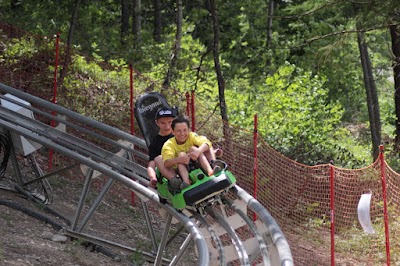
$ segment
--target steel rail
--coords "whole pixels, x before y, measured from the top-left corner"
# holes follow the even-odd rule
[[[263,222],[267,227],[269,235],[271,239],[272,244],[275,248],[274,252],[269,251],[269,256],[272,265],[289,266],[293,266],[294,264],[293,259],[289,245],[283,233],[280,228],[276,222],[267,210],[253,197],[244,190],[238,186],[234,186],[231,190],[236,196],[247,204],[248,208],[257,214],[257,215]]]
[[[100,122],[92,118],[84,116],[68,109],[59,105],[50,102],[29,94],[13,88],[2,83],[0,83],[0,91],[4,93],[9,93],[30,103],[35,104],[44,108],[48,109],[57,113],[66,115],[66,116],[103,131],[122,139],[128,140],[134,144],[142,147],[146,147],[144,140],[116,128]]]
[[[123,145],[116,141],[91,130],[82,126],[76,124],[67,120],[46,112],[38,109],[29,105],[23,103],[23,102],[1,95],[0,94],[0,98],[6,101],[27,109],[33,112],[42,116],[58,122],[63,124],[68,127],[91,136],[95,138],[103,141],[108,142],[117,147],[121,149],[124,149],[130,152],[143,159],[148,160],[148,155],[145,154],[133,149]],[[134,144],[142,148],[147,148],[144,140],[138,139],[138,142]]]
[[[128,177],[115,170],[118,166],[111,159],[109,162],[105,161],[105,165],[99,163],[91,158],[76,152],[76,146],[66,142],[57,140],[57,138],[51,136],[48,132],[55,132],[55,129],[42,123],[39,129],[34,127],[37,123],[31,121],[18,115],[10,115],[9,111],[0,108],[0,116],[4,119],[0,119],[0,126],[1,126],[17,134],[25,137],[46,147],[50,148],[59,153],[82,163],[92,169],[100,172],[119,182],[131,190],[151,200],[166,210],[171,215],[179,221],[191,235],[199,255],[198,261],[198,265],[209,265],[210,259],[206,242],[203,236],[194,222],[168,204],[161,203],[158,194]],[[131,142],[138,143],[137,138],[117,129],[101,123],[93,119],[82,116],[62,107],[53,104],[28,94],[19,91],[0,83],[0,91],[9,93],[29,102],[43,106],[59,113],[65,114],[81,122],[92,126]],[[94,153],[98,158],[102,158],[101,154]],[[57,131],[58,137],[65,136]],[[142,177],[136,176],[139,180]],[[133,161],[129,164],[135,164]]]
[[[138,165],[133,162],[118,156],[91,143],[87,141],[83,140],[64,132],[57,130],[36,120],[33,120],[25,116],[0,106],[0,118],[11,123],[13,123],[28,130],[33,134],[37,134],[43,136],[52,141],[62,146],[66,146],[75,152],[87,157],[90,157],[96,161],[103,163],[121,172],[130,177],[141,179],[148,174],[146,170],[143,166]],[[133,171],[134,172],[127,171],[126,169]]]
[[[187,246],[193,241],[198,253],[198,265],[210,265],[210,259],[209,248],[205,239],[199,228],[202,225],[206,227],[218,249],[220,266],[227,263],[221,241],[207,221],[199,213],[197,218],[188,217],[168,204],[161,203],[157,193],[142,184],[148,185],[147,174],[144,167],[130,160],[117,156],[111,152],[102,148],[98,145],[58,130],[48,125],[4,108],[0,106],[0,126],[19,135],[23,136],[89,167],[89,171],[86,175],[85,184],[73,224],[72,230],[68,230],[68,234],[75,234],[83,236],[81,232],[109,188],[104,188],[82,223],[78,225],[79,217],[94,170],[110,177],[109,187],[114,180],[120,183],[140,196],[149,199],[168,212],[167,228],[169,227],[172,217],[176,218],[189,233],[180,249],[171,262],[174,266],[178,262]],[[264,264],[268,265],[293,266],[293,258],[287,241],[278,225],[266,209],[255,199],[237,185],[229,190],[250,209],[255,213],[266,228],[267,233],[259,234],[255,225],[251,223],[245,213],[236,207],[234,203],[228,202],[230,207],[243,219],[258,240],[259,252],[249,257],[241,240],[237,235],[234,228],[225,220],[226,214],[221,215],[208,207],[206,212],[212,216],[218,224],[224,228],[230,236],[238,254],[242,265],[249,265],[261,254]],[[69,117],[71,121],[61,119],[35,108],[6,97],[0,96],[0,98],[18,105],[31,111],[52,119],[76,129],[102,141],[106,144],[124,149],[142,158],[135,149],[126,147],[105,135],[112,136],[120,138],[140,147],[146,148],[145,141],[118,129],[72,111],[68,109],[15,89],[0,83],[0,93],[8,93],[28,102]],[[152,237],[153,248],[158,249],[156,256],[152,257],[156,265],[162,265],[166,262],[162,254],[169,241],[167,241],[168,233],[165,229],[160,246],[155,242],[154,231]],[[107,245],[127,250],[130,248],[88,235],[84,237]],[[104,135],[90,130],[70,122],[76,121],[105,133]],[[150,224],[150,219],[146,216],[146,223]],[[137,179],[140,183],[131,179]]]
[[[246,250],[243,244],[243,243],[229,223],[225,220],[223,216],[219,214],[211,207],[209,207],[205,208],[205,210],[209,215],[215,219],[218,223],[226,232],[230,237],[232,241],[232,243],[235,248],[237,252],[237,254],[242,265],[250,266],[249,258]]]
[[[205,227],[209,234],[210,234],[212,241],[214,241],[214,245],[215,245],[219,255],[218,257],[220,266],[223,266],[227,264],[226,259],[225,253],[221,239],[218,236],[216,232],[212,226],[206,221],[205,217],[204,217],[198,213],[193,211],[191,211],[194,218],[197,219],[200,225]]]
[[[48,140],[47,138],[31,132],[31,131],[21,127],[17,127],[9,122],[0,119],[0,125],[16,133],[52,149],[66,156],[81,162],[91,168],[111,177],[112,178],[118,181],[128,188],[148,198],[167,210],[172,215],[190,232],[199,253],[199,260],[198,265],[209,265],[209,255],[206,242],[203,236],[195,224],[187,217],[179,212],[168,204],[162,204],[159,199],[158,194],[127,177],[104,166],[67,148]]]
[[[100,246],[112,249],[116,249],[121,251],[124,252],[129,252],[131,253],[136,252],[141,253],[141,254],[154,262],[155,258],[155,255],[151,253],[124,245],[115,242],[100,238],[87,234],[83,233],[79,233],[75,231],[67,229],[61,229],[62,233],[63,233],[68,236],[79,239],[87,241]],[[163,258],[161,264],[164,265],[169,265],[170,261],[166,259]]]
[[[271,265],[270,261],[268,257],[268,252],[267,245],[262,237],[258,231],[255,225],[251,220],[248,215],[247,215],[238,207],[237,207],[235,203],[225,198],[222,199],[227,203],[227,205],[230,207],[242,218],[249,227],[253,234],[256,238],[258,242],[259,252],[262,257],[264,266],[265,265]],[[253,260],[258,256],[253,256],[255,257],[250,257],[250,263],[253,264]]]

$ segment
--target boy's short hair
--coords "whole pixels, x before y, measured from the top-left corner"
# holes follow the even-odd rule
[[[190,123],[189,118],[183,115],[180,115],[176,116],[173,120],[171,125],[172,129],[174,129],[176,124],[179,123],[186,123],[189,128],[190,128]]]

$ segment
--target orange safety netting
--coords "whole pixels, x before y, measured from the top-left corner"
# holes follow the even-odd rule
[[[391,224],[398,220],[397,212],[400,200],[399,189],[400,182],[399,175],[380,159],[371,165],[361,169],[344,169],[328,164],[309,166],[293,161],[277,152],[261,138],[258,138],[256,165],[254,155],[254,133],[227,123],[223,123],[220,117],[200,104],[196,104],[196,128],[198,132],[207,136],[213,141],[214,146],[224,149],[223,159],[238,179],[238,185],[251,194],[256,193],[256,197],[273,216],[281,228],[289,242],[296,265],[331,265],[332,240],[330,233],[332,219],[335,227],[335,260],[339,265],[360,264],[371,265],[384,264],[386,260],[386,244],[384,228],[384,201],[382,185],[382,173],[386,182],[387,200],[389,211],[389,233]],[[38,48],[30,53],[18,53],[18,49],[11,53],[12,46],[0,46],[0,55],[3,60],[0,66],[0,82],[51,101],[54,87],[55,39],[33,35],[17,29],[9,25],[0,23],[0,41],[12,42],[12,38],[23,38]],[[123,77],[117,76],[119,84],[105,76],[105,83],[99,83],[97,88],[82,88],[81,94],[62,92],[60,96],[61,105],[81,113],[96,113],[96,119],[128,131],[130,111],[129,102],[129,74]],[[372,193],[371,210],[371,219],[377,234],[368,235],[364,233],[358,221],[357,208],[361,195],[366,193]],[[108,86],[112,87],[116,84],[121,87],[121,94],[110,100],[110,105],[96,111],[89,109],[98,107],[95,95],[103,95]],[[143,92],[147,88],[155,85],[135,71],[135,94]],[[66,75],[68,82],[84,85],[86,79],[70,70]],[[185,95],[176,95],[179,99],[167,99],[172,102],[185,103]],[[349,252],[355,245],[362,246],[363,254]],[[334,210],[331,204],[331,180],[333,176]],[[60,66],[64,61],[65,49],[60,48]],[[84,110],[76,104],[78,96],[84,105]],[[391,243],[397,243],[395,234],[390,234]],[[125,71],[129,73],[128,69],[115,69],[116,73]],[[391,261],[399,263],[400,259],[392,256]],[[135,124],[136,134],[141,135],[138,128]],[[180,106],[181,114],[187,106]],[[126,125],[115,124],[117,120]],[[393,244],[392,249],[398,248]],[[142,159],[141,164],[146,165]],[[256,180],[257,186],[253,188]]]
[[[216,146],[224,149],[223,159],[229,164],[229,168],[238,179],[239,186],[255,196],[271,214],[284,232],[289,242],[296,265],[331,265],[331,245],[335,243],[335,262],[357,264],[374,265],[386,263],[386,248],[384,226],[384,210],[382,182],[382,173],[386,182],[387,200],[390,205],[389,209],[396,210],[399,205],[399,174],[395,172],[383,160],[383,166],[380,158],[371,165],[361,169],[343,169],[330,164],[324,164],[313,166],[308,166],[294,161],[277,152],[261,138],[257,144],[257,158],[255,166],[253,133],[226,123],[228,136],[223,136],[223,124],[218,116],[209,117],[196,115],[197,124],[208,123],[207,127],[202,128],[198,132],[208,136]],[[364,232],[358,220],[357,210],[361,195],[369,193],[372,195],[370,214],[373,225],[380,234],[369,235]],[[348,251],[352,246],[362,246],[363,256]],[[203,106],[196,105],[197,114],[209,113]],[[335,231],[335,238],[333,243],[330,232],[333,212],[333,223]],[[395,221],[396,217],[395,213],[391,213],[390,221]],[[331,187],[333,190],[334,199],[331,203]],[[340,255],[344,250],[346,255]],[[256,181],[257,187],[253,188]],[[208,131],[211,127],[213,132]]]

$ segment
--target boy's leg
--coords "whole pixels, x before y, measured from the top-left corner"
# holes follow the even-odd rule
[[[149,186],[154,189],[156,188],[157,180],[157,178],[152,176],[151,175],[149,182]],[[156,169],[153,169],[154,173],[155,176],[157,171],[156,170]]]
[[[149,186],[153,188],[156,188],[157,179],[156,166],[154,161],[150,161],[147,168],[147,172],[149,177]]]
[[[209,163],[210,162],[214,161],[216,160],[216,156],[215,151],[213,148],[210,148],[210,149],[204,152],[204,154],[206,157]]]
[[[218,157],[222,156],[223,152],[221,149],[218,149],[216,150],[212,148],[211,149],[207,151],[204,153],[207,158],[207,159],[210,164],[214,174],[218,173],[222,171],[222,169],[219,165],[215,165],[214,163],[217,157]]]
[[[208,175],[209,176],[213,175],[214,172],[213,171],[209,162],[204,154],[202,154],[198,157],[198,161],[201,167],[205,170]]]
[[[191,184],[191,182],[189,178],[189,174],[188,172],[187,165],[183,164],[178,164],[178,171],[183,181],[188,184]]]
[[[156,166],[162,175],[168,179],[169,180],[174,177],[175,177],[177,173],[176,173],[175,169],[171,168],[166,168],[164,165],[161,155],[158,155],[154,160]]]

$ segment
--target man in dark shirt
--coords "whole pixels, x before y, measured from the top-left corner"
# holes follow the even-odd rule
[[[149,146],[149,161],[147,169],[147,172],[150,178],[150,187],[156,188],[157,181],[156,172],[155,168],[157,167],[160,173],[169,180],[176,176],[175,172],[165,168],[163,161],[161,157],[161,150],[164,144],[169,138],[173,137],[171,125],[172,121],[175,116],[172,110],[163,106],[162,108],[158,109],[155,118],[155,122],[159,128],[159,132],[152,140]]]

